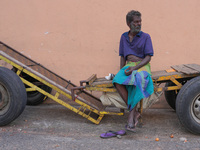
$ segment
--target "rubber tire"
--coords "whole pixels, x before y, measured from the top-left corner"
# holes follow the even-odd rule
[[[195,119],[192,114],[192,109],[193,101],[199,94],[200,96],[200,77],[195,77],[184,84],[180,90],[177,97],[176,102],[176,113],[182,125],[189,131],[194,134],[200,134],[200,120],[199,118],[198,123]]]
[[[12,71],[6,68],[2,67],[0,67],[0,85],[3,90],[4,88],[5,93],[3,96],[1,95],[1,102],[5,95],[7,95],[8,101],[6,105],[0,109],[0,126],[4,126],[10,123],[16,119],[23,111],[25,108],[27,101],[27,96],[25,87],[23,83],[19,77]],[[0,91],[1,94],[2,94],[1,92],[3,91]]]
[[[164,91],[165,98],[167,102],[172,109],[176,110],[176,99],[177,95],[176,91],[172,90],[168,91]],[[165,87],[173,86],[176,85],[172,82],[167,82],[165,85]]]
[[[44,101],[47,97],[41,93],[37,91],[32,91],[34,92],[27,92],[27,105],[37,105],[43,103],[41,102],[45,102]],[[49,93],[51,93],[52,90],[53,89],[45,85],[41,85],[40,88]]]
[[[45,101],[45,100],[47,97],[38,91],[29,91],[31,92],[27,92],[27,105],[38,105]],[[36,82],[37,80],[26,74],[22,72],[21,75],[24,79],[32,83]],[[39,86],[40,88],[49,93],[51,93],[52,89],[52,88],[49,87],[43,84],[44,85]],[[14,71],[16,74],[17,70],[15,67],[14,67],[13,66],[12,71]]]

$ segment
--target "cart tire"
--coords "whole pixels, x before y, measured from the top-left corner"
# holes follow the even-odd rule
[[[27,105],[36,105],[40,104],[45,101],[47,97],[38,91],[30,91],[32,92],[27,92]],[[36,82],[37,80],[26,74],[22,72],[21,75],[24,79],[32,83]],[[52,88],[49,87],[43,84],[43,85],[38,86],[45,91],[49,93],[51,93],[52,89]],[[14,66],[11,70],[15,72],[16,74],[17,70]]]
[[[40,104],[44,101],[46,100],[47,96],[46,96],[41,93],[37,91],[33,91],[31,92],[27,92],[27,105],[36,105]],[[40,88],[49,93],[51,93],[52,90],[53,89],[45,85],[42,85],[38,87],[40,87]]]
[[[177,94],[175,90],[170,90],[172,91],[166,91],[164,92],[165,98],[167,102],[172,109],[176,110],[176,100]],[[167,82],[165,85],[165,87],[167,87],[175,85],[173,82]]]
[[[12,71],[6,68],[2,67],[0,67],[0,126],[3,126],[8,124],[15,120],[23,111],[26,105],[27,100],[27,96],[25,87],[23,83],[19,77]]]
[[[179,119],[182,125],[189,131],[195,134],[200,134],[200,77],[195,77],[184,84],[180,90],[177,97],[176,102],[176,112]]]

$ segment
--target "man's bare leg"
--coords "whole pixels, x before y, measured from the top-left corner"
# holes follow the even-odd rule
[[[123,85],[122,85],[115,83],[115,86],[118,92],[126,104],[127,104],[128,94],[128,93],[125,86]],[[121,110],[119,111],[124,113],[124,109],[119,109]]]
[[[128,126],[127,124],[126,129],[128,129],[130,131],[135,132],[135,126],[137,121],[138,123],[138,121],[137,117],[139,112],[136,111],[136,107],[134,107],[130,112],[128,118],[128,122],[127,120]],[[118,92],[126,104],[127,104],[128,98],[128,93],[126,88],[125,85],[122,85],[115,83],[115,86]]]
[[[127,104],[128,98],[128,93],[126,88],[125,85],[120,85],[122,84],[115,83],[115,86],[118,92],[126,104]]]
[[[134,132],[137,130],[135,128],[138,122],[138,119],[140,115],[138,111],[137,112],[136,107],[134,107],[130,112],[128,118],[128,126],[127,124],[126,129],[130,131]]]
[[[135,128],[138,123],[139,121],[139,119],[141,116],[139,112],[135,109],[134,116],[134,124]],[[136,108],[136,107],[135,106],[135,108]]]

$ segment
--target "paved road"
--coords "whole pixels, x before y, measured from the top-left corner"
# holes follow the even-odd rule
[[[179,122],[175,113],[172,109],[149,109],[144,112],[143,117],[144,126],[137,129],[137,133],[128,133],[120,139],[116,138],[102,139],[98,136],[108,130],[117,131],[123,129],[127,118],[127,114],[124,116],[105,116],[99,125],[96,125],[90,122],[86,119],[68,110],[61,105],[53,104],[43,104],[38,106],[27,106],[22,115],[9,125],[0,128],[0,149],[7,150],[52,150],[50,149],[61,150],[69,149],[76,150],[115,150],[119,149],[128,150],[138,149],[145,150],[159,150],[163,149],[180,150],[185,149],[196,150],[200,150],[200,136],[191,134],[184,129]],[[159,137],[159,142],[154,140]],[[173,139],[169,136],[173,134]],[[183,138],[188,139],[185,142]]]

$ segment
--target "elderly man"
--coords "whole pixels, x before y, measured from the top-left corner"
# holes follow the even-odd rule
[[[151,40],[150,35],[141,31],[141,23],[142,21],[140,12],[132,10],[126,16],[126,20],[127,24],[130,29],[129,31],[122,34],[120,42],[119,52],[119,56],[121,56],[120,65],[120,71],[118,72],[113,80],[113,83],[117,90],[120,95],[127,105],[130,113],[129,114],[127,125],[125,126],[126,130],[130,131],[135,132],[135,128],[138,122],[139,116],[140,118],[140,113],[136,109],[136,105],[140,100],[149,96],[154,92],[153,83],[151,77],[151,72],[149,63],[153,54],[153,48]]]

